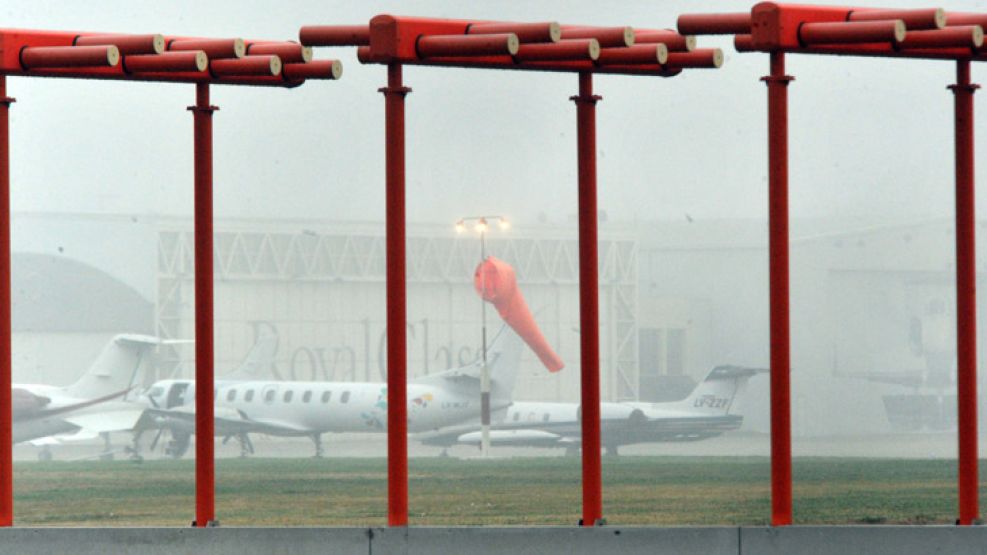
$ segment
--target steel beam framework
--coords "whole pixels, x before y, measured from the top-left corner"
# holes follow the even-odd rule
[[[404,98],[408,91],[401,79],[401,66],[417,65],[566,72],[579,74],[579,93],[576,97],[579,171],[578,200],[581,336],[581,365],[583,493],[582,526],[594,526],[602,521],[602,483],[600,462],[598,284],[595,125],[595,106],[600,98],[593,95],[592,82],[594,72],[672,77],[686,68],[713,68],[722,65],[722,53],[717,49],[687,51],[695,42],[670,30],[646,31],[653,45],[634,48],[636,30],[629,27],[609,28],[571,25],[453,20],[382,15],[372,19],[368,26],[311,26],[300,29],[300,40],[307,46],[356,46],[360,62],[383,64],[388,67],[388,86],[382,90],[386,96],[387,162],[387,194],[388,402],[389,526],[407,526],[406,399],[404,395],[406,375],[404,192]]]
[[[732,34],[738,52],[767,52],[770,56],[770,75],[764,78],[768,88],[769,176],[769,212],[771,383],[772,524],[778,526],[792,524],[789,285],[787,90],[793,78],[785,73],[785,53],[953,60],[957,66],[957,83],[949,88],[954,92],[956,240],[958,449],[958,524],[969,525],[978,521],[976,330],[973,94],[977,87],[970,80],[970,62],[987,60],[982,26],[987,24],[987,14],[951,14],[939,8],[904,10],[782,4],[762,1],[748,13],[682,15],[677,22],[680,34]]]
[[[12,458],[9,190],[9,107],[12,100],[6,96],[6,76],[184,82],[196,85],[196,103],[190,109],[194,115],[195,181],[196,385],[196,500],[194,526],[204,527],[215,524],[215,494],[213,394],[212,151],[212,113],[217,109],[209,104],[209,84],[294,87],[308,78],[336,79],[342,70],[337,60],[311,62],[311,51],[296,43],[281,41],[246,41],[237,38],[219,39],[54,31],[0,29],[0,390],[0,527],[13,525]],[[255,49],[255,55],[248,55],[249,49]]]

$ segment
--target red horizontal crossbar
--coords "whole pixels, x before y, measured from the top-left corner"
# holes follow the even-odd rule
[[[299,41],[305,46],[365,46],[370,44],[370,32],[369,25],[332,25],[330,26],[302,26],[299,32]]]
[[[472,23],[467,26],[466,33],[471,35],[488,34],[514,33],[522,43],[537,43],[548,42],[552,43],[559,42],[562,37],[561,26],[556,22],[528,23],[496,22],[483,22],[479,23]]]
[[[680,15],[677,21],[678,32],[684,35],[707,35],[730,34],[749,34],[751,30],[751,13],[720,13],[718,14],[688,14]]]

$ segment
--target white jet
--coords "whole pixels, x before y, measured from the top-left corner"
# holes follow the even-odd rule
[[[717,436],[740,428],[743,420],[735,402],[743,392],[750,377],[765,370],[733,366],[717,366],[684,400],[658,403],[634,402],[601,402],[601,442],[609,454],[617,454],[619,446],[638,443],[695,441]],[[580,446],[581,428],[580,404],[553,402],[514,402],[506,410],[494,415],[490,437],[491,445],[530,447],[558,447],[574,454]],[[478,423],[474,422],[469,425],[455,427],[419,437],[424,444],[447,447],[457,444],[480,445],[480,433],[477,429]]]
[[[326,433],[353,432],[385,432],[387,419],[387,388],[385,383],[350,382],[318,382],[224,379],[217,382],[215,388],[215,435],[239,440],[243,456],[254,451],[248,434],[309,437],[315,443],[315,456],[320,457],[324,454],[321,436]],[[479,412],[481,361],[470,365],[411,380],[407,384],[408,429],[410,433],[420,433],[467,422],[475,418]],[[169,456],[180,457],[187,451],[194,430],[195,380],[171,380],[155,382],[141,398],[148,408],[138,427],[138,434],[151,429],[159,429],[151,445],[153,451],[163,431],[169,431],[171,438],[164,450]],[[504,410],[510,405],[522,348],[521,338],[505,325],[487,351],[491,379],[491,411]],[[260,341],[250,353],[241,369],[236,372],[238,378],[265,365],[261,361],[265,355],[273,355],[273,350]]]
[[[73,384],[63,387],[40,384],[12,384],[13,443],[29,441],[40,446],[55,444],[66,439],[74,440],[95,438],[102,433],[131,430],[141,416],[143,408],[123,399],[139,382],[143,364],[148,351],[161,343],[156,337],[132,334],[122,334],[113,337],[84,374]],[[50,458],[50,452],[46,450],[39,456],[43,459]]]

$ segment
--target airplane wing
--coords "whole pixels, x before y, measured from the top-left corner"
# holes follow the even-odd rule
[[[18,419],[35,419],[46,418],[79,410],[80,409],[107,402],[117,398],[121,398],[129,392],[131,388],[119,391],[104,396],[77,402],[70,402],[63,404],[49,403],[36,410],[18,414]]]
[[[63,418],[68,422],[79,427],[81,431],[98,434],[100,433],[132,430],[142,415],[144,409],[136,408],[96,412],[87,414],[73,415]]]
[[[257,420],[249,418],[243,411],[230,409],[217,409],[214,418],[215,434],[222,436],[249,433],[256,433],[274,435],[310,435],[313,431],[288,423],[269,419]],[[163,428],[179,427],[194,431],[195,415],[194,411],[183,409],[146,409],[145,413],[150,417],[143,422],[145,427]]]
[[[533,429],[516,429],[512,430],[490,430],[490,444],[496,446],[557,446],[568,443],[578,444],[580,440],[573,438],[568,438],[562,435],[543,430]],[[472,445],[479,445],[482,438],[482,431],[473,431],[458,436],[457,443]]]

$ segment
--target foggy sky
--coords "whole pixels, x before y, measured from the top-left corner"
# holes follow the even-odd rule
[[[791,204],[796,230],[799,218],[848,215],[914,218],[952,215],[952,101],[953,63],[789,56],[789,72],[798,78],[791,86]],[[595,88],[605,98],[598,108],[600,205],[613,220],[756,218],[766,215],[766,94],[759,77],[768,71],[764,54],[736,54],[728,37],[700,37],[700,46],[724,47],[727,63],[719,70],[690,70],[675,78],[598,76]],[[563,222],[575,211],[576,149],[573,75],[408,67],[405,82],[414,89],[407,102],[409,221],[444,223],[469,213],[502,213],[527,222],[544,213],[550,222]],[[9,94],[19,98],[12,111],[13,210],[190,214],[192,199],[192,118],[184,108],[194,100],[190,85],[9,78]],[[289,217],[379,221],[383,219],[383,101],[376,89],[385,82],[384,68],[357,62],[354,49],[316,49],[317,58],[340,57],[345,67],[342,81],[308,83],[293,91],[214,86],[212,100],[222,108],[215,116],[216,213],[220,217]],[[673,26],[678,13],[747,10],[751,4],[734,2],[554,1],[530,2],[371,1],[217,2],[130,0],[97,2],[15,1],[0,9],[6,27],[294,39],[301,24],[362,23],[378,13],[560,22],[661,28]],[[986,2],[955,1],[946,9],[987,10]],[[899,7],[924,7],[928,4],[904,0]],[[983,80],[986,71],[975,65],[973,78]]]

